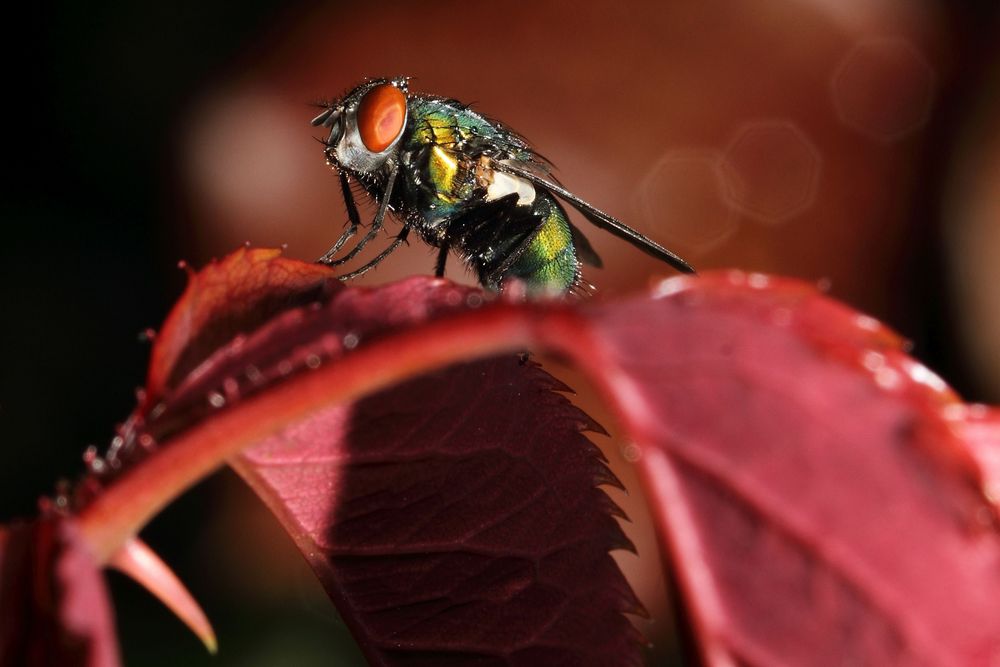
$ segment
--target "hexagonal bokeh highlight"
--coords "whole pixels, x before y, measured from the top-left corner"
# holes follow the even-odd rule
[[[886,142],[898,140],[923,126],[929,118],[934,96],[934,72],[928,61],[912,43],[900,37],[880,37],[862,40],[854,45],[835,70],[831,82],[831,93],[838,117],[844,124],[873,139]]]
[[[704,252],[724,242],[736,229],[738,220],[735,212],[726,200],[725,183],[721,167],[722,155],[720,151],[695,149],[675,149],[667,152],[649,168],[637,185],[632,200],[633,208],[644,229],[663,230],[657,232],[657,238],[668,245],[690,252]]]
[[[784,223],[809,208],[815,200],[819,181],[822,159],[818,150],[801,129],[790,121],[777,119],[749,122],[739,130],[723,156],[722,171],[725,181],[725,191],[729,204],[746,215],[766,224],[779,224]]]

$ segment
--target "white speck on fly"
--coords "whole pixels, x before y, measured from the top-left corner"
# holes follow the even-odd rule
[[[517,193],[518,197],[518,205],[526,206],[531,204],[535,198],[535,188],[531,183],[523,179],[511,176],[501,172],[493,171],[492,182],[487,189],[486,199],[489,201],[497,200],[512,193]]]

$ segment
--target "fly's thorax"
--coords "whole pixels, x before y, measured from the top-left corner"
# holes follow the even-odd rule
[[[414,207],[420,211],[423,225],[434,230],[448,227],[451,221],[482,205],[516,193],[518,205],[530,206],[535,196],[534,188],[529,182],[499,173],[494,173],[492,166],[496,160],[515,155],[522,147],[517,137],[500,129],[468,107],[453,100],[415,95],[410,98],[406,137],[398,150],[407,189],[411,192]]]
[[[420,193],[419,200],[424,224],[430,228],[447,227],[450,220],[475,208],[515,196],[511,206],[531,208],[536,200],[536,191],[534,185],[525,179],[510,175],[492,168],[495,162],[487,156],[471,157],[436,144],[421,149],[418,169],[409,172],[410,186]],[[406,165],[408,154],[405,150],[401,152],[402,162]]]

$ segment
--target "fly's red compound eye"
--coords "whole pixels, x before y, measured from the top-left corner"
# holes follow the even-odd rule
[[[402,131],[406,116],[406,96],[401,90],[389,83],[372,88],[362,99],[357,110],[357,124],[360,136],[366,148],[373,152],[382,152],[392,144]]]

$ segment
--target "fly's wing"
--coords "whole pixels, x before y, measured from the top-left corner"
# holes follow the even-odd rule
[[[603,262],[591,245],[583,233],[574,225],[568,221],[573,242],[579,257],[583,262],[596,268],[603,268]]]
[[[492,126],[496,134],[490,137],[473,135],[466,141],[465,149],[476,156],[487,155],[493,165],[507,161],[512,161],[530,171],[540,182],[559,184],[552,172],[552,165],[550,161],[533,150],[524,138],[498,121],[480,116]],[[577,227],[567,220],[578,256],[584,263],[597,268],[603,268],[603,262],[586,237]]]
[[[587,220],[596,226],[626,241],[652,256],[685,273],[695,273],[694,269],[685,261],[674,253],[661,246],[651,239],[584,201],[554,181],[540,162],[509,160],[492,160],[492,167],[496,170],[528,181],[536,186],[553,194],[567,202],[580,212]],[[579,231],[574,229],[574,240],[584,237]],[[588,243],[589,252],[596,258]],[[582,251],[580,256],[587,257]]]
[[[478,121],[468,125],[460,149],[474,158],[487,157],[493,169],[526,180],[571,204],[591,223],[625,240],[654,257],[669,264],[682,272],[694,273],[694,269],[678,256],[640,233],[574,195],[560,185],[553,175],[551,162],[533,150],[525,139],[504,124],[474,112],[467,106],[462,106],[466,117]],[[585,263],[598,267],[602,267],[602,261],[582,233],[571,224],[571,233],[580,257]],[[447,103],[459,104],[452,100]]]

